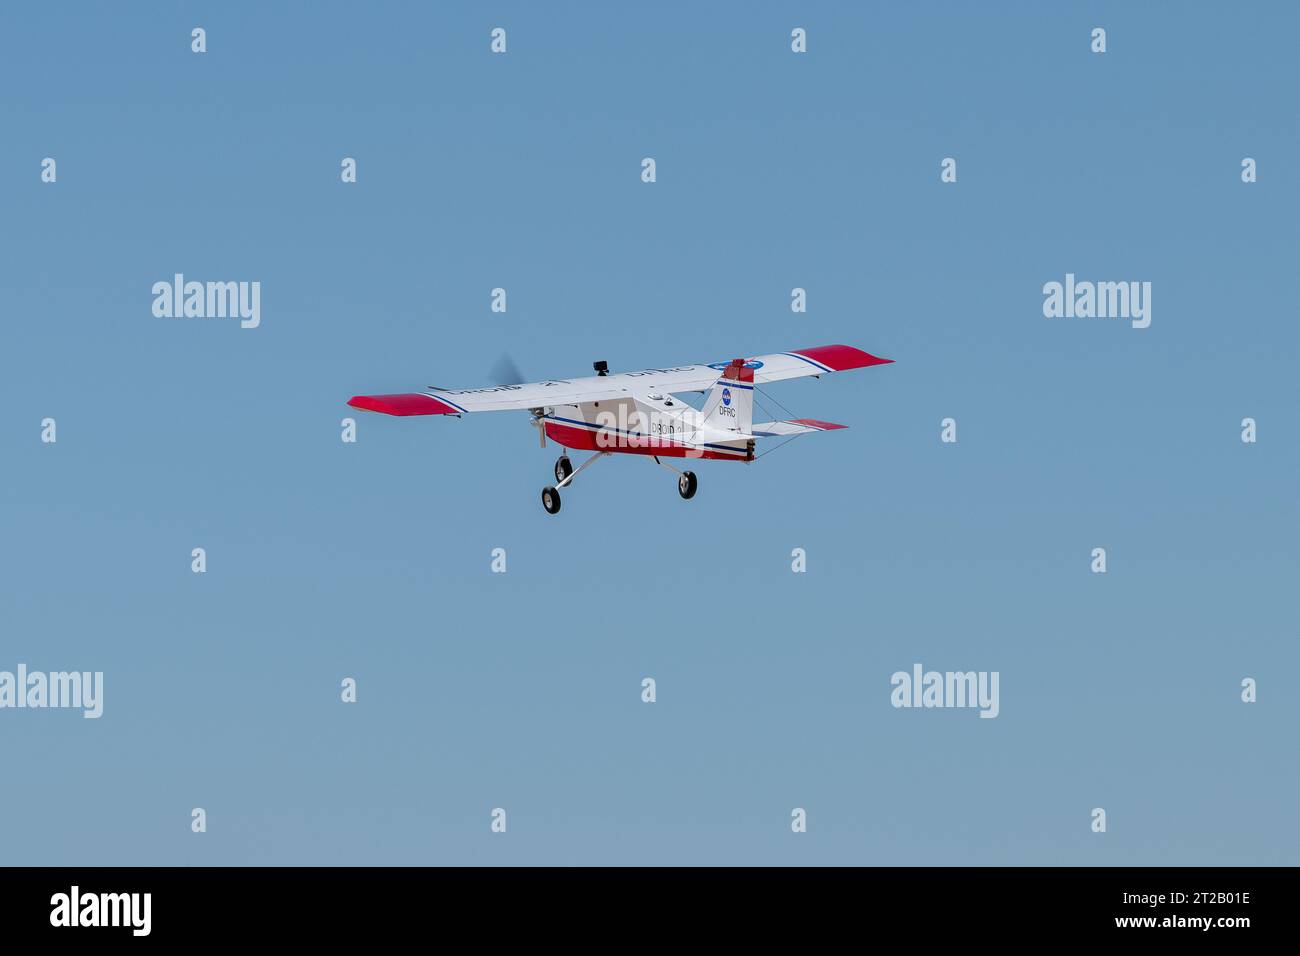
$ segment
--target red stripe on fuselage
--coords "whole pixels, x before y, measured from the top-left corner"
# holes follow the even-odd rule
[[[545,424],[546,435],[561,445],[572,449],[681,458],[700,458],[714,460],[749,460],[749,453],[744,449],[738,448],[734,453],[647,436],[621,435],[615,432],[590,430],[547,420]]]

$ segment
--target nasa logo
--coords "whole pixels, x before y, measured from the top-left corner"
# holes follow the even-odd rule
[[[731,401],[731,393],[729,389],[724,387],[722,394],[722,402],[724,406],[729,406]]]

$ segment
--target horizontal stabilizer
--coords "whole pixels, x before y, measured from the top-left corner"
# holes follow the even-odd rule
[[[787,421],[777,421],[755,424],[753,428],[753,437],[773,437],[795,435],[841,429],[849,427],[845,425],[810,419],[799,419]]]

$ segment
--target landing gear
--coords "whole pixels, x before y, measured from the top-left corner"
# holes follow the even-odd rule
[[[688,500],[695,495],[698,485],[696,475],[690,471],[680,471],[662,460],[657,456],[653,456],[653,462],[678,475],[678,490],[681,497]]]
[[[684,499],[689,499],[693,497],[697,489],[697,479],[695,474],[690,471],[682,472],[678,480],[678,489],[680,496]]]
[[[601,451],[594,454],[574,470],[568,455],[562,455],[555,463],[554,470],[556,484],[543,489],[541,493],[542,504],[548,514],[557,514],[561,507],[560,490],[571,484],[581,472],[594,462],[612,453]],[[677,486],[680,497],[686,500],[693,498],[698,488],[698,482],[695,473],[691,471],[681,471],[663,461],[657,456],[652,456],[653,461],[678,476]]]
[[[612,453],[603,451],[595,453],[574,470],[567,455],[560,457],[555,464],[556,486],[544,488],[541,495],[544,509],[550,514],[557,514],[561,508],[559,490],[570,484],[584,469],[597,460]]]

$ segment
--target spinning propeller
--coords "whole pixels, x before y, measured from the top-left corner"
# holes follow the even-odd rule
[[[490,371],[490,377],[493,384],[500,386],[515,385],[525,383],[525,377],[512,357],[508,354],[503,353],[501,357],[495,362]],[[545,448],[546,442],[545,425],[539,409],[534,409],[530,424],[538,429],[539,439],[539,447]]]

